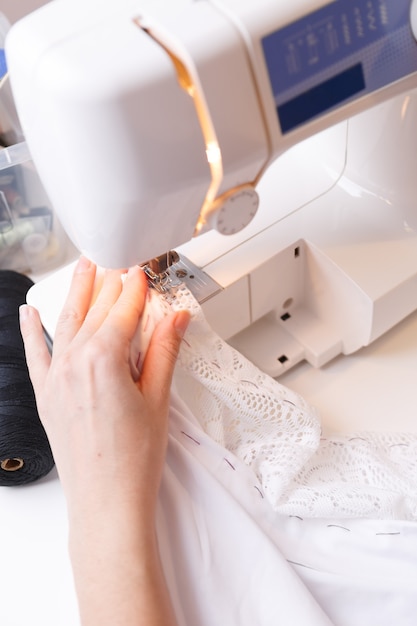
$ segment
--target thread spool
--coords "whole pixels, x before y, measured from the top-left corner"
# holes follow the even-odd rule
[[[39,418],[33,389],[29,376],[19,324],[19,306],[25,302],[27,291],[34,283],[26,276],[10,270],[1,270],[0,275],[0,486],[9,486],[20,485],[32,482],[46,475],[52,468],[54,464],[52,453],[47,437]]]

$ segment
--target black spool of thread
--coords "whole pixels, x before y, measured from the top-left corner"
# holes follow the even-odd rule
[[[19,305],[26,303],[26,295],[33,282],[26,276],[10,270],[1,270],[0,275],[0,486],[14,486],[32,482],[46,475],[52,468],[54,464],[52,453],[47,437],[39,418],[33,388],[29,376],[19,324]]]

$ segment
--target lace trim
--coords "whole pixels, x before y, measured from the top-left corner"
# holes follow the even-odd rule
[[[168,302],[176,310],[187,308],[192,312],[192,320],[181,347],[176,374],[176,383],[180,394],[208,435],[252,468],[273,508],[283,514],[316,517],[362,517],[392,519],[417,519],[417,435],[402,433],[356,433],[322,439],[319,415],[300,396],[262,372],[243,356],[215,334],[206,321],[200,307],[188,290],[184,286]],[[167,302],[154,295],[151,299],[149,309],[154,322],[167,312]]]

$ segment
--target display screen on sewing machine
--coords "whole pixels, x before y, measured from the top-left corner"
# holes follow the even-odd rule
[[[300,125],[321,115],[359,95],[367,95],[417,70],[417,45],[410,26],[410,0],[399,0],[389,3],[384,0],[337,0],[265,37],[262,43],[282,133],[287,133]]]

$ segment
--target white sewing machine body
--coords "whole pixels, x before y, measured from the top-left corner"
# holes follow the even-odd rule
[[[12,82],[25,133],[37,167],[65,227],[81,250],[103,265],[123,265],[146,260],[173,247],[192,262],[193,283],[212,327],[264,370],[276,377],[303,359],[318,368],[341,353],[349,354],[370,343],[417,308],[417,276],[415,150],[417,50],[409,24],[410,0],[388,3],[261,2],[192,3],[179,1],[170,7],[144,4],[142,14],[133,2],[78,5],[56,0],[14,29],[9,47]],[[281,67],[284,78],[266,72],[276,62],[277,49],[282,51]],[[46,326],[53,333],[55,314],[48,310]],[[197,103],[190,97],[189,80],[200,95]],[[257,185],[261,208],[256,212],[253,186]],[[30,64],[22,53],[22,36],[29,55]],[[339,82],[350,84],[338,96]],[[204,233],[184,244],[197,230]],[[110,31],[117,41],[108,47]],[[315,103],[320,88],[325,95]],[[32,88],[37,98],[26,96]],[[131,102],[141,105],[139,114]],[[147,53],[145,65],[138,60]]]
[[[139,6],[132,0],[83,3],[55,0],[16,25],[6,40],[8,66],[18,113],[37,168],[55,207],[75,245],[101,266],[122,267],[144,262],[190,240],[192,236],[214,227],[227,236],[244,228],[256,212],[255,187],[270,164],[290,148],[316,133],[394,96],[416,87],[417,49],[410,23],[410,0],[395,2],[332,2],[298,0],[291,4],[266,0],[255,5],[251,2],[173,2],[168,6],[144,2]]]
[[[417,113],[415,95],[395,100],[333,129],[288,153],[274,164],[260,184],[261,210],[249,228],[250,236],[242,233],[227,241],[214,231],[181,248],[186,255],[224,288],[203,304],[207,317],[218,332],[271,375],[276,376],[303,359],[318,368],[340,353],[349,354],[370,343],[417,308],[416,188],[413,173],[416,156],[412,130]]]

